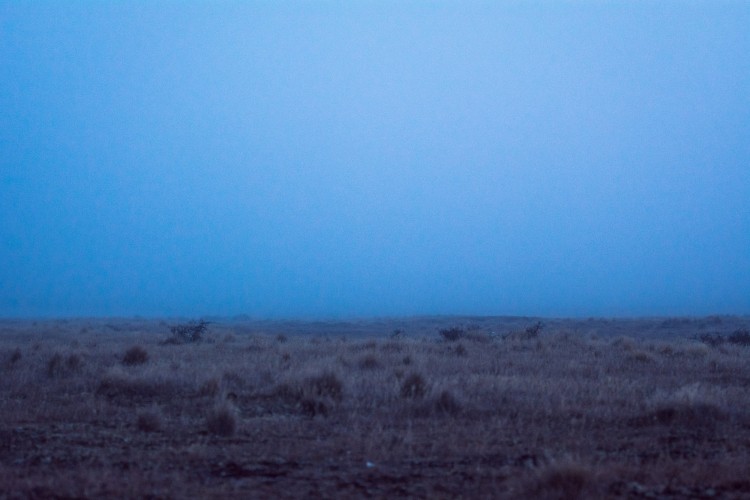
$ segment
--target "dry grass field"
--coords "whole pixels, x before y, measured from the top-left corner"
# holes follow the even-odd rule
[[[749,328],[750,317],[731,317],[637,320],[546,320],[541,331],[534,331],[535,318],[430,318],[347,322],[264,322],[240,318],[213,322],[201,342],[169,343],[171,321],[132,319],[0,321],[0,497],[5,498],[347,498],[351,497],[510,498],[750,498],[750,348],[734,342],[700,342],[701,334],[729,334]]]

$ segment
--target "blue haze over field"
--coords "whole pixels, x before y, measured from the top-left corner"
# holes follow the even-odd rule
[[[750,2],[710,1],[636,2],[0,2],[0,315],[157,315],[352,316],[426,314],[602,315],[747,314],[750,304]]]

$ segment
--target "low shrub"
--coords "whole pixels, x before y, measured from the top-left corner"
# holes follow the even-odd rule
[[[457,327],[448,328],[439,330],[440,335],[444,341],[453,342],[460,340],[466,336],[466,332],[463,328]]]
[[[744,346],[750,346],[750,332],[746,329],[739,329],[734,332],[728,337],[727,341],[732,344]]]
[[[149,358],[148,353],[143,347],[139,346],[133,346],[125,352],[122,361],[124,365],[130,366],[143,364],[147,362]]]
[[[537,338],[539,334],[544,327],[543,323],[538,320],[535,324],[528,327],[525,330],[526,337],[530,339]]]
[[[702,342],[707,345],[713,347],[717,347],[723,344],[725,340],[724,336],[717,334],[702,334],[697,338]]]
[[[536,323],[526,328],[522,331],[512,331],[506,334],[502,337],[504,340],[508,340],[525,341],[534,340],[538,339],[541,331],[544,327],[544,323],[537,321]]]
[[[164,342],[166,344],[173,344],[196,343],[202,341],[210,323],[203,320],[199,320],[197,321],[192,321],[184,324],[174,325],[170,327],[170,332],[172,333],[172,337]]]
[[[55,353],[47,362],[47,366],[46,370],[49,377],[54,377],[62,375],[64,372],[64,365],[63,356],[59,353]]]
[[[285,409],[294,413],[300,413],[308,417],[327,416],[336,408],[343,399],[344,393],[344,385],[337,375],[331,372],[325,372],[319,375],[312,376],[296,381],[284,382],[276,386],[271,394],[273,398],[280,402]]]
[[[80,355],[76,354],[71,354],[66,358],[65,363],[66,369],[71,373],[80,371],[83,365],[83,360]]]

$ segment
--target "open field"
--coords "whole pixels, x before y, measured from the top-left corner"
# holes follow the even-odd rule
[[[236,318],[213,322],[201,343],[166,343],[174,321],[136,319],[0,320],[0,498],[186,497],[257,498],[343,497],[600,498],[750,498],[750,346],[718,340],[750,328],[749,317],[727,317],[620,320],[544,320],[544,328],[534,332],[535,318],[478,318],[432,317],[341,322],[281,322]],[[454,335],[438,333],[457,325]]]

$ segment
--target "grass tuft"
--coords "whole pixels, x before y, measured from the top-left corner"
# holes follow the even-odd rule
[[[366,370],[371,370],[376,369],[380,367],[380,363],[375,356],[371,355],[366,355],[359,360],[358,365],[361,369]]]
[[[452,415],[454,416],[461,413],[462,407],[453,394],[447,390],[443,390],[435,400],[434,404],[436,411],[440,414]]]
[[[421,399],[427,394],[427,384],[423,376],[417,373],[411,373],[402,382],[400,390],[400,396],[405,399]]]
[[[209,433],[217,436],[228,437],[234,435],[237,430],[238,424],[238,418],[235,408],[226,402],[216,406],[210,411],[206,417],[206,427]]]
[[[15,366],[22,358],[22,352],[19,348],[15,348],[11,353],[8,359],[8,366]]]
[[[329,398],[339,403],[343,398],[343,384],[337,376],[331,372],[324,372],[323,374],[307,378],[304,383],[306,391],[310,396]]]
[[[70,354],[66,357],[59,353],[55,353],[48,361],[46,367],[47,375],[51,378],[63,377],[71,375],[80,371],[83,365],[82,358],[77,354]]]

